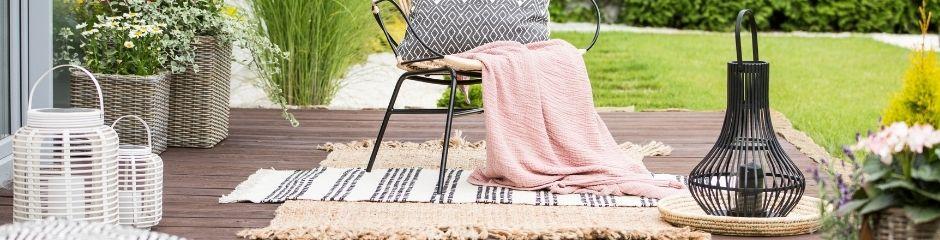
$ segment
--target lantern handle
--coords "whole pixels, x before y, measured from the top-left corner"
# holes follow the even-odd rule
[[[75,68],[80,70],[90,77],[90,78],[94,84],[97,91],[99,107],[103,118],[104,112],[103,94],[99,82],[92,73],[91,73],[86,69],[80,66],[68,64],[65,65],[59,65],[52,68],[43,73],[37,80],[33,85],[31,90],[30,90],[27,108],[27,110],[31,110],[33,103],[33,98],[37,89],[38,84],[44,80],[47,76],[55,70],[61,68],[66,67]]]
[[[153,148],[152,137],[151,129],[150,128],[148,123],[138,116],[134,115],[124,115],[126,116],[122,116],[117,119],[112,123],[111,128],[114,128],[119,122],[125,118],[130,117],[135,119],[139,121],[144,127],[147,133],[147,135],[148,147]]]
[[[743,63],[742,51],[741,40],[741,30],[743,21],[746,16],[750,16],[749,21],[752,39],[753,57],[753,61],[759,61],[758,50],[757,30],[755,19],[753,12],[749,9],[743,9],[738,13],[735,26],[735,33],[734,31],[737,56],[737,60],[739,64]]]

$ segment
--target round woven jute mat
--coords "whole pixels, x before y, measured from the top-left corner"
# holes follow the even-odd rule
[[[806,234],[817,231],[820,227],[820,218],[819,207],[820,199],[804,196],[787,217],[774,217],[768,218],[715,216],[706,214],[690,195],[676,196],[663,199],[658,202],[658,207],[662,220],[681,227],[687,226],[699,230],[721,235],[748,236],[786,236]]]

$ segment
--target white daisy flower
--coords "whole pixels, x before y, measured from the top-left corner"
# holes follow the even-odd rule
[[[123,45],[126,48],[133,48],[136,46],[132,43],[134,42],[126,41],[125,41]]]

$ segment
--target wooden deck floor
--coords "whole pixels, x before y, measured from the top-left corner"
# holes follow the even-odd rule
[[[235,239],[235,232],[244,228],[265,227],[273,216],[278,204],[217,204],[218,197],[227,193],[258,168],[293,169],[307,169],[315,167],[326,157],[326,152],[316,150],[316,146],[328,142],[342,142],[375,137],[382,117],[382,111],[342,111],[312,110],[294,111],[303,126],[293,129],[273,110],[236,109],[232,111],[230,137],[212,149],[171,148],[161,155],[165,162],[165,189],[164,220],[154,230],[178,235],[193,239]],[[618,142],[629,141],[640,143],[651,140],[661,141],[676,148],[671,156],[650,158],[645,162],[652,171],[661,173],[686,174],[707,152],[717,137],[724,114],[717,112],[650,112],[636,113],[612,112],[600,113]],[[386,140],[423,141],[440,137],[443,130],[442,116],[407,115],[393,117]],[[484,139],[485,133],[481,115],[456,118],[454,127],[463,131],[469,140]],[[11,196],[8,189],[0,192],[0,224],[12,222]],[[812,161],[784,141],[784,148],[803,170],[810,169]],[[815,185],[808,181],[808,195],[816,195]],[[817,237],[810,235],[785,239],[808,239]],[[717,235],[714,239],[732,239]]]

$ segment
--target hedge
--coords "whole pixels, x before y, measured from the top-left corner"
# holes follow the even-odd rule
[[[789,31],[835,32],[878,32],[901,33],[919,33],[917,7],[921,5],[921,0],[738,0],[734,1],[720,0],[597,0],[602,7],[603,22],[618,23],[636,26],[664,27],[714,31],[731,31],[738,10],[748,8],[754,10],[760,30]],[[593,10],[588,0],[552,0],[550,10],[553,21],[561,22],[578,21],[593,21]],[[928,7],[934,15],[931,28],[935,30],[940,17],[940,5],[929,2]]]

